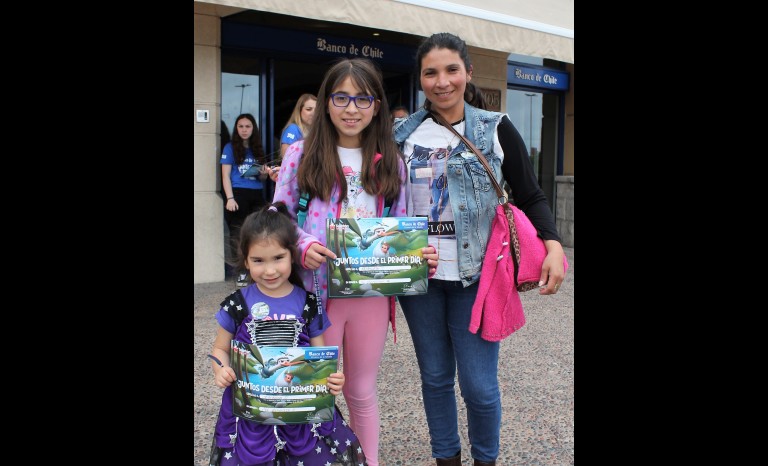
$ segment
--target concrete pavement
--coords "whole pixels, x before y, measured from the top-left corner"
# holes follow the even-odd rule
[[[521,294],[527,322],[524,327],[502,341],[499,368],[499,380],[502,393],[502,421],[501,446],[497,466],[565,466],[574,464],[574,248],[564,248],[570,265],[565,282],[555,296],[540,296],[536,290]],[[398,342],[394,345],[390,329],[379,373],[378,388],[381,417],[381,429],[379,459],[381,466],[426,466],[436,464],[431,457],[428,433],[421,396],[418,370],[406,321],[398,307],[397,318]],[[235,288],[234,280],[195,285],[195,357],[194,466],[207,466],[213,426],[216,419],[221,391],[212,381],[210,362],[206,357],[216,334],[215,313],[221,300]],[[463,465],[472,466],[466,427],[466,412],[456,383],[456,390],[459,401],[459,423],[461,428]],[[348,411],[342,395],[336,400],[346,418]]]

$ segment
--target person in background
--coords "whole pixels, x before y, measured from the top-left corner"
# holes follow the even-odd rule
[[[300,229],[299,248],[303,266],[302,275],[305,288],[317,294],[333,325],[325,334],[325,344],[340,346],[340,358],[348,379],[342,391],[349,410],[349,422],[361,442],[369,466],[378,466],[380,422],[377,392],[377,376],[390,322],[395,331],[395,298],[386,296],[328,299],[326,259],[336,259],[335,253],[326,247],[326,218],[384,217],[385,200],[391,201],[389,216],[400,217],[406,215],[405,194],[405,166],[392,137],[392,125],[381,73],[372,60],[362,58],[340,59],[328,69],[319,90],[316,113],[311,132],[304,140],[289,146],[283,159],[273,201],[285,202],[292,214],[297,212],[301,192],[310,196],[306,219]],[[428,261],[431,274],[438,262],[433,247],[422,248],[422,256]]]
[[[405,118],[409,116],[409,112],[407,108],[402,105],[401,105],[394,107],[392,110],[392,116],[393,120],[403,118]]]
[[[306,93],[300,96],[288,121],[283,129],[280,139],[280,158],[282,158],[289,145],[297,141],[305,138],[311,128],[315,109],[317,102],[317,97],[312,94]]]
[[[281,134],[280,143],[280,162],[289,145],[306,137],[312,126],[312,122],[317,101],[317,97],[312,94],[306,93],[301,95],[297,101],[293,111]],[[273,166],[268,174],[272,182],[277,182],[279,167],[279,162],[277,166]]]
[[[284,204],[276,203],[249,215],[242,225],[238,256],[252,279],[254,284],[237,290],[222,302],[222,308],[215,314],[219,325],[211,353],[213,375],[216,386],[224,389],[218,418],[215,427],[210,463],[219,466],[268,466],[287,465],[322,466],[330,464],[365,464],[365,455],[354,432],[349,428],[336,405],[334,420],[318,423],[277,425],[257,422],[234,416],[233,403],[236,375],[230,364],[230,343],[232,338],[250,345],[268,338],[271,346],[326,346],[324,335],[332,326],[326,314],[318,312],[315,296],[305,291],[296,271],[298,267],[297,231]],[[345,375],[338,371],[327,375],[327,386],[331,394],[339,395],[345,383]],[[288,320],[295,321],[293,334],[277,333],[274,328]],[[234,315],[236,306],[229,304],[230,300],[240,303],[248,314],[238,323]],[[293,374],[283,379],[283,384],[289,385],[294,381]]]
[[[522,139],[507,115],[472,106],[469,102],[483,103],[482,95],[471,82],[472,69],[465,41],[450,33],[437,33],[424,40],[417,50],[417,74],[426,99],[424,106],[405,119],[394,123],[394,138],[408,165],[409,183],[408,216],[429,216],[435,202],[447,206],[435,220],[430,216],[430,244],[437,244],[440,264],[424,295],[398,296],[411,334],[420,372],[421,388],[430,436],[431,452],[438,466],[460,466],[462,462],[454,381],[457,373],[461,394],[466,405],[469,443],[475,466],[494,466],[499,452],[501,417],[501,400],[498,381],[499,342],[485,341],[479,333],[469,332],[472,309],[478,290],[481,269],[498,198],[493,188],[478,189],[491,186],[483,166],[457,135],[437,122],[435,115],[439,115],[482,151],[499,180],[509,183],[515,204],[526,213],[544,240],[547,252],[540,275],[540,295],[555,294],[565,277],[564,253],[546,197],[538,185]],[[436,198],[430,193],[436,187],[445,197]]]
[[[236,250],[239,236],[239,229],[247,215],[255,211],[266,203],[264,195],[264,181],[267,177],[269,169],[265,164],[266,161],[259,130],[254,117],[249,112],[238,116],[235,121],[235,129],[231,141],[224,146],[220,160],[222,180],[222,186],[225,196],[225,209],[224,216],[229,229],[229,246],[232,251]],[[256,177],[247,177],[243,176],[251,166],[257,164],[261,167]],[[237,278],[237,286],[247,286],[247,273],[240,273]]]

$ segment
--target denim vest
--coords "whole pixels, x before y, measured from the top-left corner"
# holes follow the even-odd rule
[[[461,141],[449,154],[447,162],[447,169],[449,197],[455,220],[455,231],[457,239],[459,275],[464,288],[479,280],[480,274],[498,198],[487,172],[481,163],[470,149]],[[501,177],[501,160],[493,151],[494,134],[497,126],[504,114],[475,108],[465,102],[464,110],[465,122],[465,137],[474,144],[486,158],[500,184],[504,183]],[[403,152],[405,140],[421,123],[428,112],[422,107],[407,118],[395,123],[394,138],[401,152]]]

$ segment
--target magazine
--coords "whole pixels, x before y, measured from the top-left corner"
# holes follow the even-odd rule
[[[335,411],[334,407],[335,396],[331,394],[327,386],[327,376],[337,371],[338,363],[338,346],[302,347],[259,346],[232,339],[230,356],[231,366],[235,371],[237,379],[233,384],[233,413],[240,418],[259,423],[270,424],[302,424],[324,422],[334,419]]]
[[[262,167],[262,164],[256,163],[255,163],[249,167],[241,176],[242,177],[252,179],[258,179],[259,173]]]
[[[331,249],[337,256],[335,260],[327,260],[328,272],[328,293],[329,298],[411,295],[425,294],[427,290],[428,263],[423,259],[421,250],[428,245],[427,231],[428,219],[424,217],[376,217],[374,218],[344,218],[327,220],[327,248]]]

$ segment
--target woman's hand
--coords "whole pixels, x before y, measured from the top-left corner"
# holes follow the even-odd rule
[[[439,262],[438,254],[435,247],[431,245],[427,245],[429,246],[422,248],[422,257],[427,260],[428,267],[428,277],[433,276],[436,272],[437,267]]]
[[[547,249],[548,253],[543,262],[542,267],[539,284],[539,295],[545,295],[556,294],[565,278],[564,261],[565,254],[560,243],[554,240],[545,240],[545,245]]]
[[[326,262],[326,258],[334,259],[337,257],[334,252],[318,243],[313,243],[307,250],[304,259],[304,266],[306,269],[313,270],[318,269],[322,264]]]
[[[225,206],[226,210],[233,212],[239,210],[239,206],[233,197],[232,199],[227,199],[226,205]]]
[[[327,378],[327,385],[330,390],[331,394],[335,395],[339,395],[345,382],[345,378],[344,374],[340,372],[330,374]]]

